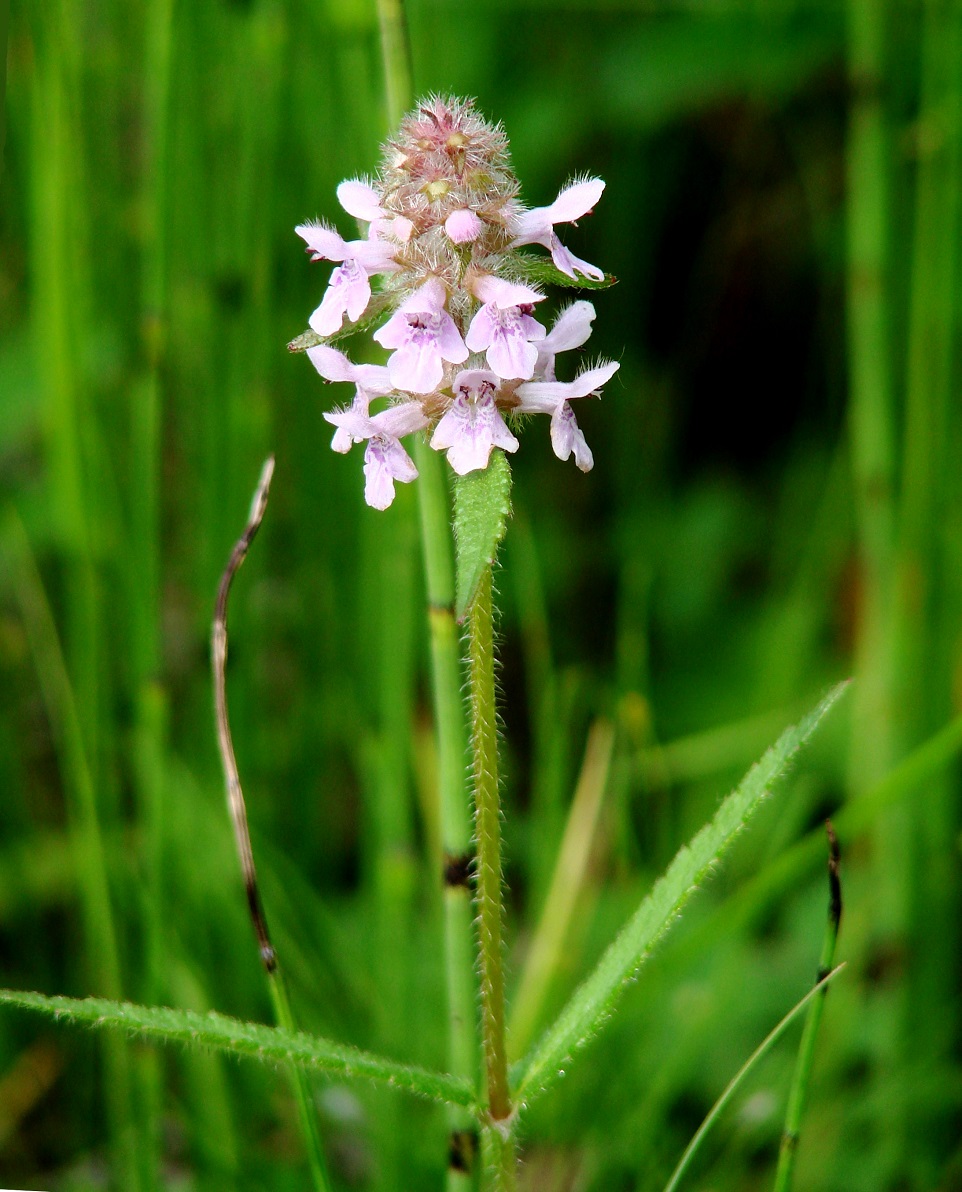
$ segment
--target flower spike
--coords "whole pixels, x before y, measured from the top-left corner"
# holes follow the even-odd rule
[[[603,193],[604,181],[590,177],[566,185],[548,207],[526,209],[518,200],[519,185],[509,165],[504,130],[483,120],[471,102],[433,96],[421,102],[386,146],[377,177],[347,179],[336,188],[340,206],[360,224],[361,238],[348,241],[330,225],[313,221],[296,227],[312,259],[335,263],[327,289],[309,324],[321,342],[307,349],[315,369],[326,381],[354,386],[348,404],[324,416],[334,429],[331,447],[340,454],[364,443],[365,501],[380,510],[392,503],[396,484],[414,481],[418,472],[401,440],[409,434],[427,432],[432,449],[443,452],[458,475],[487,468],[493,450],[517,451],[514,414],[548,413],[554,454],[587,472],[594,462],[570,403],[598,391],[619,367],[614,362],[583,371],[572,381],[557,380],[558,355],[583,346],[589,337],[596,312],[590,302],[577,301],[560,312],[549,329],[535,314],[546,295],[524,281],[529,265],[516,248],[537,243],[547,248],[557,269],[572,279],[604,280],[603,271],[573,255],[560,241],[555,226],[574,222],[591,211]],[[375,287],[384,318],[372,338],[387,354],[382,363],[356,364],[325,340],[342,332],[345,318],[356,324],[370,308]]]

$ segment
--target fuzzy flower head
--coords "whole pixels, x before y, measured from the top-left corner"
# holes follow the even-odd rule
[[[322,300],[309,319],[310,330],[290,345],[295,350],[305,349],[325,381],[354,385],[354,395],[343,408],[324,416],[336,428],[331,447],[342,454],[364,442],[365,500],[381,510],[395,499],[395,483],[415,480],[417,471],[401,439],[424,431],[432,448],[442,452],[459,475],[486,468],[494,450],[517,451],[517,414],[548,413],[554,453],[587,471],[594,462],[570,402],[597,393],[619,367],[612,362],[581,371],[571,382],[557,380],[558,354],[583,347],[596,314],[590,301],[575,301],[553,320],[543,318],[544,281],[596,288],[611,282],[599,268],[579,259],[564,246],[555,229],[589,214],[605,190],[602,180],[590,177],[565,186],[551,205],[527,209],[521,202],[503,128],[486,123],[469,101],[431,96],[403,119],[397,134],[385,144],[377,176],[342,181],[336,193],[343,210],[357,221],[358,237],[348,240],[327,223],[306,223],[296,228],[313,260],[334,263]],[[361,325],[373,328],[372,341],[387,353],[380,363],[356,364],[330,343]],[[530,246],[543,246],[551,258],[531,251]]]

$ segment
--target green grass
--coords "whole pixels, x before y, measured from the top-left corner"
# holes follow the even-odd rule
[[[960,237],[962,5],[953,2],[673,6],[409,1],[416,87],[477,95],[482,112],[505,123],[526,200],[540,206],[579,171],[607,178],[604,200],[568,241],[619,280],[596,294],[595,350],[622,362],[603,400],[578,413],[597,463],[587,477],[552,457],[545,426],[529,425],[512,463],[513,509],[495,578],[500,610],[509,1015],[549,888],[591,726],[610,722],[615,733],[595,835],[525,1033],[542,1039],[670,862],[769,743],[839,678],[854,676],[853,690],[625,994],[605,1030],[525,1116],[523,1188],[661,1189],[705,1114],[766,1033],[811,988],[825,913],[821,820],[831,811],[841,838],[846,913],[801,1128],[794,1187],[844,1192],[953,1187],[962,1177],[958,1003],[962,509]],[[214,593],[264,456],[278,456],[269,515],[231,598],[231,717],[264,897],[300,1029],[431,1075],[448,1065],[437,774],[457,771],[430,734],[430,653],[415,492],[404,486],[387,514],[364,508],[359,458],[333,455],[322,413],[337,399],[287,343],[304,329],[327,274],[306,260],[292,226],[314,215],[337,220],[336,182],[372,169],[385,125],[375,4],[239,0],[193,5],[59,2],[11,7],[0,201],[0,911],[6,987],[271,1022],[222,794],[206,660]],[[219,1052],[157,1048],[125,1033],[88,1035],[8,1009],[0,1017],[0,1185],[65,1189],[115,1188],[303,1188],[308,1171],[284,1068],[228,1061]],[[445,1107],[334,1076],[311,1078],[336,1188],[437,1189],[446,1159]],[[730,1191],[771,1187],[798,1036],[789,1032],[753,1070],[702,1146],[688,1180]]]

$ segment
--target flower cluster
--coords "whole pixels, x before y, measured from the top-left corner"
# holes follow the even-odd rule
[[[355,385],[351,404],[324,417],[335,427],[332,449],[343,452],[364,441],[365,500],[382,510],[394,500],[395,482],[415,480],[418,471],[400,439],[409,434],[430,429],[430,446],[445,451],[452,468],[461,475],[486,467],[493,448],[517,451],[516,415],[548,413],[554,454],[587,472],[594,463],[570,403],[598,392],[619,366],[604,362],[565,382],[555,378],[557,353],[581,347],[588,340],[595,311],[589,301],[576,301],[560,313],[550,330],[535,316],[545,295],[529,281],[530,259],[515,250],[534,243],[549,249],[554,268],[572,282],[604,280],[605,273],[566,250],[554,228],[589,213],[601,196],[605,183],[593,178],[572,182],[545,208],[525,209],[518,199],[518,183],[510,169],[504,132],[481,119],[470,102],[432,97],[404,119],[397,137],[387,143],[378,179],[343,181],[337,191],[341,206],[367,230],[361,239],[344,240],[336,230],[319,222],[296,227],[313,259],[337,263],[321,302],[309,319],[313,343],[306,352],[324,380]],[[326,341],[348,330],[364,316],[375,321],[385,316],[372,338],[390,352],[385,365],[356,364]],[[378,413],[370,410],[377,399],[387,399]]]

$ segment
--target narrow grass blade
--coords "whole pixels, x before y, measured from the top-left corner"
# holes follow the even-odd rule
[[[675,1192],[690,1163],[711,1127],[755,1065],[765,1056],[793,1022],[815,998],[825,993],[827,985],[846,967],[842,964],[824,976],[795,1006],[777,1025],[753,1053],[727,1086],[713,1106],[689,1144],[665,1187],[664,1192]]]
[[[532,1037],[543,1006],[561,962],[564,948],[578,899],[583,890],[609,775],[615,736],[612,724],[598,719],[591,729],[583,763],[543,910],[523,969],[513,1007],[508,1035],[512,1045],[521,1053]]]
[[[589,976],[527,1058],[520,1062],[516,1074],[517,1102],[529,1102],[559,1077],[564,1061],[594,1033],[609,1014],[623,987],[634,975],[708,873],[770,791],[791,760],[847,686],[841,683],[798,725],[787,730],[719,808],[714,817],[676,857]]]
[[[809,1007],[789,1096],[785,1125],[782,1136],[774,1192],[790,1192],[800,1128],[813,1067],[816,1044],[826,993],[822,985],[822,993]],[[832,967],[842,912],[842,896],[839,866],[839,847],[831,820],[825,822],[829,846],[828,874],[829,880],[829,909],[818,969],[817,984],[821,983]]]
[[[162,1007],[148,1007],[96,998],[76,999],[23,991],[0,990],[0,1002],[75,1022],[85,1022],[97,1027],[116,1028],[166,1042],[200,1045],[269,1062],[285,1062],[298,1067],[348,1079],[367,1080],[439,1102],[474,1108],[474,1093],[467,1083],[444,1074],[412,1066],[318,1037],[239,1020],[213,1012],[206,1014]]]

